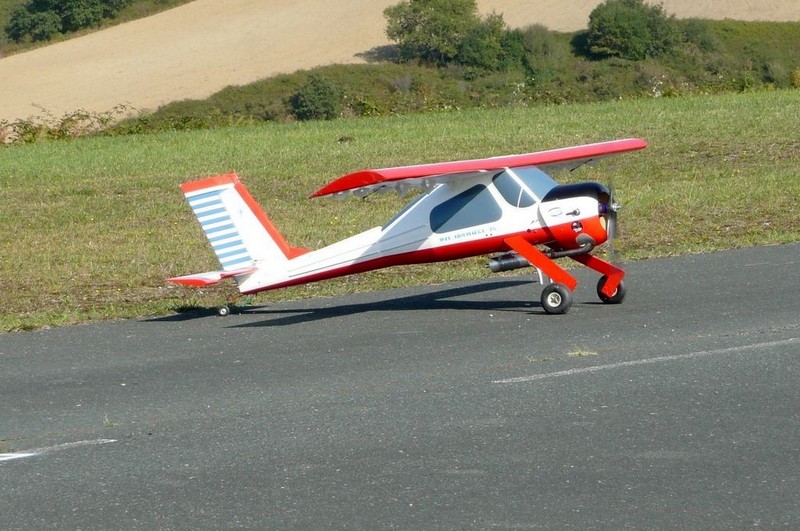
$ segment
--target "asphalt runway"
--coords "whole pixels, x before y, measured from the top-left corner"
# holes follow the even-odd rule
[[[198,314],[89,325],[0,336],[0,512],[3,529],[188,529],[193,528],[332,529],[658,529],[800,528],[800,243],[626,264],[628,297],[621,306],[605,306],[596,302],[594,273],[581,270],[573,307],[566,316],[545,315],[538,303],[540,287],[523,276],[259,306],[227,318]]]

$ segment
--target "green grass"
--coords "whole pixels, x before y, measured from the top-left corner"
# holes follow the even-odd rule
[[[512,108],[355,119],[118,137],[101,137],[7,147],[0,151],[0,331],[24,330],[91,320],[162,314],[182,307],[216,305],[233,292],[232,287],[195,291],[164,283],[164,277],[218,268],[212,253],[178,188],[181,181],[236,170],[291,243],[314,249],[385,221],[404,201],[394,196],[373,196],[365,200],[306,199],[308,195],[331,179],[356,169],[508,154],[632,136],[644,137],[650,144],[648,150],[612,158],[556,180],[597,179],[613,183],[623,204],[620,250],[628,260],[746,246],[800,241],[800,141],[796,135],[800,116],[800,90],[703,97],[667,98],[534,108]],[[267,294],[259,301],[313,296],[488,276],[482,259],[445,264],[391,269]],[[342,135],[353,139],[340,144]]]

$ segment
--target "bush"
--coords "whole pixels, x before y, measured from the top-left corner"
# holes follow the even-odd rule
[[[341,106],[341,99],[339,90],[334,84],[319,74],[310,74],[307,80],[290,98],[290,102],[294,115],[301,120],[324,119],[333,119],[339,115]]]
[[[539,24],[535,24],[526,28],[523,33],[523,44],[526,51],[533,55],[541,57],[550,57],[560,52],[561,44],[553,31],[544,26]]]
[[[800,68],[796,69],[791,72],[790,85],[794,88],[800,88]]]
[[[678,22],[682,27],[686,41],[696,46],[705,53],[713,52],[720,48],[721,44],[718,38],[713,31],[711,23],[707,20],[699,19],[689,19]]]
[[[500,16],[494,15],[475,25],[465,34],[457,48],[457,52],[454,57],[454,61],[465,66],[491,71],[500,70],[503,59],[502,39],[505,29],[505,24]]]
[[[106,131],[122,115],[130,111],[130,108],[124,105],[118,105],[110,111],[104,112],[94,112],[81,109],[66,113],[59,118],[45,109],[41,115],[11,122],[0,120],[0,144],[25,143],[34,143],[44,141],[71,139]]]
[[[524,64],[531,81],[535,83],[546,83],[553,80],[557,75],[569,69],[572,61],[572,55],[570,49],[570,45],[565,36],[561,36],[541,25],[534,25],[525,29],[522,35],[522,42],[525,53]]]
[[[657,57],[674,50],[681,41],[681,32],[674,17],[667,17],[661,5],[647,6],[643,0],[608,0],[595,8],[590,15],[587,42],[591,53],[601,56],[612,56],[632,60],[640,60],[650,57]]]

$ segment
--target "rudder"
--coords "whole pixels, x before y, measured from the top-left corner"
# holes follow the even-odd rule
[[[236,271],[256,266],[259,262],[269,266],[283,263],[307,251],[289,245],[234,172],[182,184],[181,188],[225,272]]]

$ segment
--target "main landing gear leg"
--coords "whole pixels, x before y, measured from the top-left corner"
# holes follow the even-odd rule
[[[543,309],[549,314],[563,314],[568,311],[572,303],[572,292],[577,285],[577,280],[525,239],[517,236],[506,239],[505,243],[553,281],[544,288],[540,299]]]
[[[603,275],[599,280],[597,287],[598,296],[603,303],[610,304],[619,304],[624,300],[625,294],[625,286],[623,282],[623,278],[626,274],[623,270],[601,259],[591,255],[587,254],[573,257],[571,258]]]

